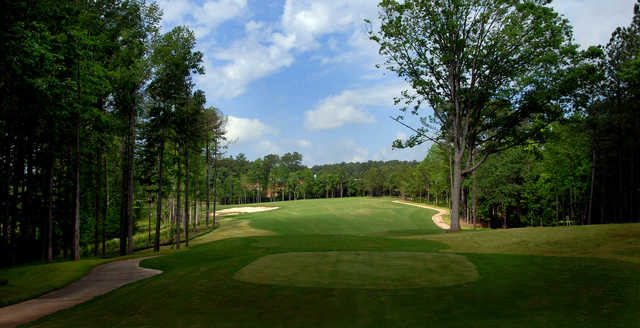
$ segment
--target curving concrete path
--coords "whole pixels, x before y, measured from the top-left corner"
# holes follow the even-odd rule
[[[435,210],[439,212],[438,213],[432,216],[432,219],[435,224],[442,229],[446,230],[450,230],[450,225],[444,222],[444,221],[442,216],[450,213],[448,209],[443,209],[429,206],[420,204],[405,202],[397,200],[396,200],[392,202],[395,203],[413,206],[418,207]]]
[[[97,296],[107,293],[124,285],[162,273],[163,271],[139,267],[139,262],[155,256],[117,261],[100,265],[94,268],[90,273],[79,280],[57,290],[33,299],[19,303],[0,308],[0,327],[15,327],[38,319],[42,317],[87,301]]]

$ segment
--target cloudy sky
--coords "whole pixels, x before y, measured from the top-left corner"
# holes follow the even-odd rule
[[[401,159],[406,160],[420,160],[425,156],[427,144],[410,150],[391,150],[393,139],[406,137],[408,131],[388,117],[399,112],[393,105],[393,99],[404,87],[403,82],[393,75],[374,66],[382,62],[374,42],[367,39],[365,19],[375,19],[377,15],[376,0],[159,0],[164,13],[162,30],[167,31],[177,25],[186,25],[196,32],[198,49],[204,53],[206,74],[196,79],[197,87],[206,91],[208,103],[221,109],[228,117],[228,137],[234,141],[229,148],[230,155],[244,153],[252,160],[270,153],[301,152],[306,165],[354,161]],[[615,27],[630,24],[634,0],[555,0],[553,6],[569,19],[574,28],[575,41],[584,46],[606,43]]]

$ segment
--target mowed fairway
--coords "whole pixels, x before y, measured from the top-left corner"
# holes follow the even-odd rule
[[[163,270],[163,274],[127,286],[83,304],[42,319],[31,325],[41,327],[550,327],[640,327],[640,266],[638,262],[588,257],[585,250],[580,257],[498,254],[500,247],[493,243],[491,253],[475,253],[458,246],[470,232],[450,235],[457,240],[450,244],[430,219],[434,211],[392,203],[390,199],[352,199],[318,200],[274,203],[278,210],[235,217],[232,222],[243,222],[244,234],[234,234],[221,228],[202,238],[212,241],[143,262],[143,266]],[[630,229],[628,225],[606,232],[612,239]],[[586,249],[593,246],[585,242],[571,247]],[[554,235],[554,242],[564,248],[559,236]],[[420,235],[437,237],[430,241]],[[635,256],[636,252],[626,252],[627,256]],[[220,237],[227,232],[231,238]]]

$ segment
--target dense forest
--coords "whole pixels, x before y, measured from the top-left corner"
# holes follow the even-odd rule
[[[188,243],[189,225],[198,221],[190,220],[191,197],[204,169],[207,173],[218,154],[224,137],[222,113],[214,108],[205,108],[205,93],[194,88],[193,75],[204,73],[201,53],[195,50],[195,33],[184,27],[177,27],[163,35],[159,33],[160,11],[156,4],[142,1],[4,1],[1,21],[2,45],[0,81],[1,103],[0,125],[1,207],[1,260],[3,265],[39,260],[51,261],[59,257],[78,259],[81,253],[106,254],[110,239],[119,238],[117,247],[120,254],[131,253],[135,248],[136,221],[151,204],[156,205],[155,226],[155,248],[159,247],[166,197],[176,198],[173,227],[184,225],[185,243]],[[180,229],[175,229],[176,247],[180,247]],[[208,188],[203,194],[211,197]]]
[[[158,31],[162,14],[156,4],[143,1],[3,1],[0,64],[0,264],[4,266],[33,261],[119,253],[125,255],[145,246],[157,249],[163,244],[188,245],[190,236],[216,227],[216,204],[238,204],[356,196],[396,196],[446,207],[457,202],[462,221],[498,228],[571,224],[591,224],[639,221],[640,215],[640,8],[637,4],[632,25],[616,29],[607,45],[576,51],[576,58],[563,64],[569,72],[561,81],[572,86],[554,92],[569,91],[560,115],[520,141],[486,156],[474,172],[461,175],[459,200],[455,196],[455,161],[475,162],[473,156],[458,157],[450,138],[436,139],[422,162],[398,161],[330,164],[306,167],[301,153],[270,154],[252,161],[244,155],[226,156],[232,144],[225,139],[225,114],[219,109],[206,106],[206,93],[196,89],[193,76],[204,73],[203,54],[195,49],[195,34],[186,27],[177,27],[163,34]]]

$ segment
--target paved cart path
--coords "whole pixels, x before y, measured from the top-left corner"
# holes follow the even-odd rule
[[[139,262],[150,257],[139,258],[117,261],[104,264],[96,267],[88,274],[79,280],[57,290],[27,301],[0,308],[0,327],[15,327],[38,319],[42,317],[87,301],[97,296],[102,295],[127,284],[162,273],[163,271],[139,267]]]
[[[444,222],[443,217],[443,215],[449,214],[449,210],[447,209],[443,209],[429,206],[425,205],[406,202],[396,200],[392,202],[402,204],[413,206],[429,209],[435,210],[439,212],[438,213],[433,215],[432,219],[435,224],[442,229],[446,230],[450,230],[450,225]]]

